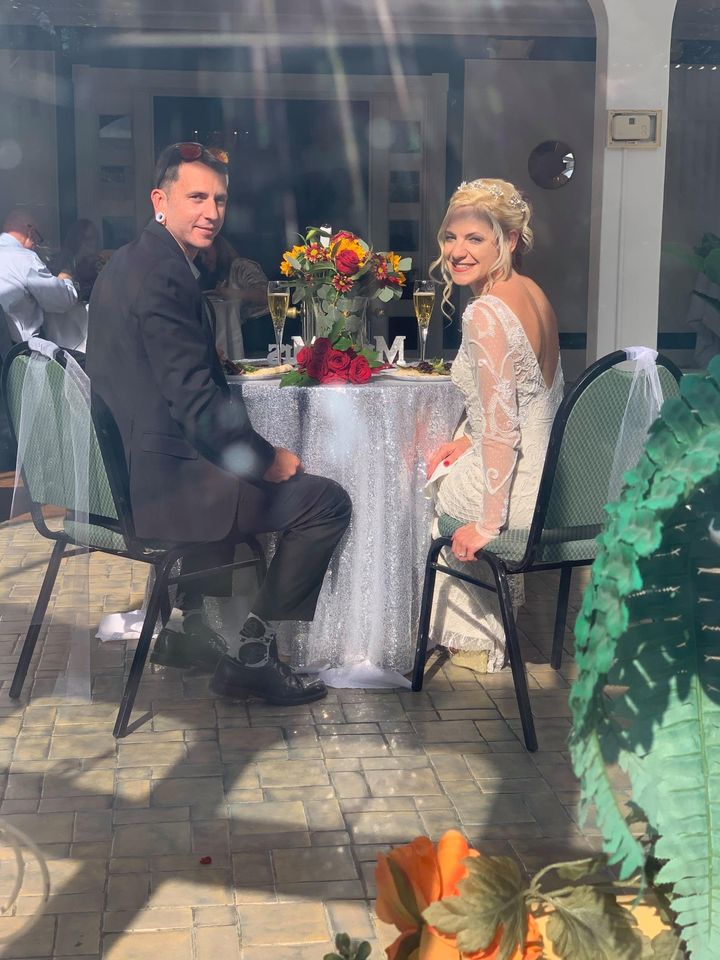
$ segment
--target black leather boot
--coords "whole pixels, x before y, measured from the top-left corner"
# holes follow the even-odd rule
[[[181,669],[200,668],[208,672],[212,671],[228,650],[228,645],[224,638],[199,617],[189,617],[184,622],[182,632],[173,630],[166,627],[162,629],[157,638],[150,656],[151,663]]]
[[[285,662],[278,660],[275,642],[273,640],[267,655],[258,663],[254,665],[226,655],[218,663],[210,683],[211,692],[220,696],[237,699],[253,696],[258,697],[269,703],[280,705],[299,705],[322,699],[327,695],[327,688],[321,679],[295,675]],[[241,646],[240,655],[244,652]]]

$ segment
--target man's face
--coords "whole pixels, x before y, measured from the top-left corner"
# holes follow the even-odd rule
[[[167,190],[154,190],[152,196],[155,210],[164,213],[166,226],[185,251],[188,257],[192,258],[201,250],[209,248],[222,227],[227,203],[227,178],[199,161],[181,164],[178,171],[178,179],[168,185]]]

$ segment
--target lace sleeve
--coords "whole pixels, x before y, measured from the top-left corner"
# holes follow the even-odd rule
[[[482,449],[483,473],[483,518],[476,525],[478,532],[494,538],[506,523],[510,485],[517,459],[520,440],[518,405],[514,364],[511,346],[504,327],[491,305],[479,300],[474,302],[467,318],[466,341],[475,386],[482,410],[482,435],[472,438]]]

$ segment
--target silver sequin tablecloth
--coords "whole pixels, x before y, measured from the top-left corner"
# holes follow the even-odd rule
[[[321,592],[315,619],[311,624],[293,624],[292,642],[284,644],[295,668],[334,668],[321,674],[331,685],[367,685],[377,673],[378,685],[384,682],[378,671],[408,672],[411,668],[425,555],[431,534],[432,504],[424,495],[427,457],[440,444],[451,437],[462,412],[462,397],[450,381],[408,382],[378,378],[365,386],[279,387],[277,381],[233,382],[230,388],[241,392],[255,430],[274,444],[297,452],[307,471],[333,478],[347,490],[354,506],[350,529],[333,559]]]

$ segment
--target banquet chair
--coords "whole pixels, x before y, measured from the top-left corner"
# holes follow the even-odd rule
[[[183,575],[175,572],[177,563],[207,545],[156,541],[140,538],[135,533],[129,497],[129,482],[121,438],[113,416],[101,399],[93,394],[89,419],[87,415],[87,401],[74,381],[66,375],[66,351],[59,350],[54,359],[47,361],[46,386],[41,399],[45,406],[38,411],[22,451],[21,478],[29,497],[31,518],[38,533],[55,542],[11,685],[10,698],[19,698],[43,623],[62,559],[75,547],[151,564],[156,574],[113,732],[116,738],[125,737],[158,617],[164,626],[171,613],[169,591],[171,586],[215,572],[253,566],[260,582],[265,574],[265,558],[257,539],[247,536],[242,542],[251,550],[252,558]],[[7,405],[13,437],[17,438],[22,410],[23,385],[30,358],[30,349],[23,343],[12,348],[2,367],[2,393]],[[90,420],[87,472],[88,514],[76,515],[76,471],[70,427],[73,416]],[[63,507],[65,513],[60,530],[49,528],[43,515],[43,506]]]
[[[511,668],[526,747],[530,752],[538,749],[527,682],[509,590],[508,575],[560,569],[560,579],[552,643],[551,664],[557,671],[561,665],[569,596],[573,567],[592,564],[597,552],[596,538],[601,532],[617,440],[630,393],[633,372],[617,368],[628,359],[625,350],[618,350],[594,362],[580,377],[562,401],[554,419],[533,517],[529,528],[505,529],[474,556],[488,563],[494,583],[487,583],[437,561],[442,551],[451,546],[453,533],[467,522],[443,514],[439,519],[439,537],[433,540],[427,556],[411,689],[422,690],[437,571],[497,594],[505,637],[505,660]],[[681,372],[668,358],[658,354],[656,363],[664,398],[678,395]]]

